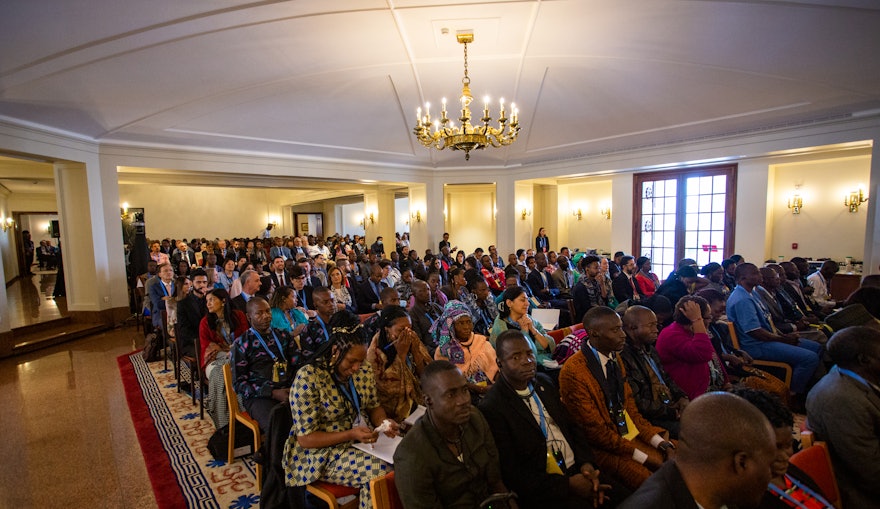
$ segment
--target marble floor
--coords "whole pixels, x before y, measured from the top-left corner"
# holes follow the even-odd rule
[[[44,322],[63,317],[67,314],[66,298],[61,297],[55,300],[52,295],[55,287],[56,277],[56,271],[52,271],[37,271],[33,276],[17,278],[7,289],[7,302],[10,324],[12,329]]]
[[[0,431],[0,509],[48,507],[83,508],[155,508],[156,504],[129,412],[116,360],[118,356],[132,351],[143,344],[143,334],[129,326],[0,361]]]

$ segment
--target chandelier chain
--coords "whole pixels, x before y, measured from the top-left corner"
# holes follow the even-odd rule
[[[464,49],[464,76],[461,82],[465,85],[469,85],[470,79],[468,73],[467,49],[467,43],[463,43]]]

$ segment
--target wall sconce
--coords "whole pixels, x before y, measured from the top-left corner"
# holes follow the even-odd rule
[[[273,229],[278,227],[279,218],[274,216],[269,216],[268,219],[267,224],[268,224],[272,225]]]
[[[792,210],[792,214],[800,214],[801,209],[803,206],[803,202],[802,198],[799,194],[795,193],[788,200],[787,207]]]
[[[611,218],[611,208],[609,207],[604,207],[600,209],[600,215],[606,219],[606,220],[610,220]]]
[[[523,207],[521,211],[521,219],[524,220],[528,217],[532,215],[532,210],[526,207]]]
[[[582,210],[581,208],[577,208],[572,210],[572,215],[577,218],[578,221],[582,220],[582,214],[583,216]]]
[[[850,213],[857,213],[860,205],[869,200],[864,196],[864,192],[862,186],[859,186],[859,188],[857,191],[853,191],[844,197],[844,204],[848,209]]]
[[[0,221],[0,228],[2,228],[3,232],[5,232],[14,227],[14,220],[12,217],[8,217],[4,220]]]
[[[366,219],[369,219],[370,224],[374,224],[375,222],[375,216],[373,212],[370,212]]]
[[[124,220],[128,218],[129,216],[128,212],[129,208],[129,206],[128,202],[125,202],[121,204],[121,219]]]
[[[410,218],[414,221],[418,223],[422,222],[422,218],[421,211],[416,209],[415,213],[411,213]]]

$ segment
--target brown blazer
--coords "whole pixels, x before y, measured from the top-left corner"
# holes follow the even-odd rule
[[[608,410],[602,386],[594,374],[594,370],[600,369],[598,361],[589,363],[583,351],[579,351],[566,361],[560,373],[559,380],[561,400],[573,419],[583,430],[588,441],[594,452],[598,469],[619,479],[629,488],[634,490],[651,475],[651,471],[645,466],[632,459],[633,451],[637,448],[658,462],[663,462],[662,454],[649,444],[651,439],[656,433],[666,437],[666,430],[652,425],[639,412],[628,383],[622,379],[625,397],[625,408],[631,419],[639,431],[638,437],[631,441],[627,440],[620,436]],[[625,379],[625,370],[618,356],[618,364]]]

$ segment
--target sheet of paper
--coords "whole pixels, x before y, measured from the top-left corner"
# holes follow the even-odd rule
[[[395,451],[402,439],[403,438],[399,436],[391,438],[381,433],[376,443],[372,444],[358,443],[354,443],[353,446],[378,458],[390,464],[393,464],[393,456]]]
[[[539,322],[545,330],[555,329],[558,324],[560,312],[558,309],[533,309],[531,313],[531,317]]]
[[[424,415],[426,411],[426,407],[422,405],[418,405],[416,409],[411,413],[412,414],[403,420],[410,425],[414,425],[418,419]]]

